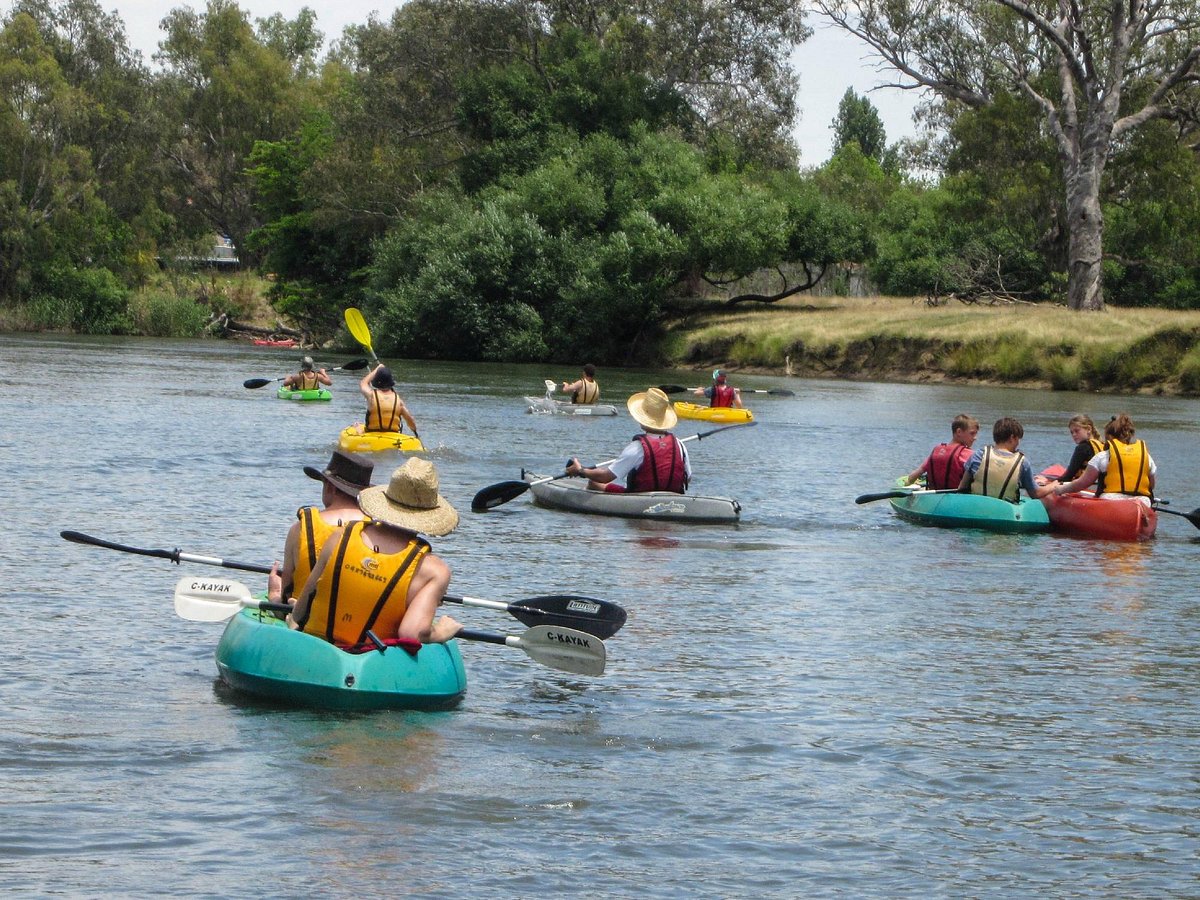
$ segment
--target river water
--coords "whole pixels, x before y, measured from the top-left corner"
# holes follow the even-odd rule
[[[728,529],[587,517],[536,509],[525,495],[484,515],[468,511],[475,490],[530,469],[555,473],[569,454],[591,462],[613,457],[636,428],[627,416],[596,420],[526,415],[519,396],[576,373],[556,367],[395,362],[396,375],[463,525],[433,546],[452,565],[456,592],[505,600],[561,591],[607,598],[629,609],[628,626],[610,641],[608,673],[594,680],[543,668],[515,649],[464,643],[469,688],[453,712],[336,714],[271,707],[232,693],[218,683],[212,654],[223,626],[176,619],[170,595],[180,574],[237,575],[63,542],[57,532],[72,528],[122,543],[266,563],[277,557],[294,509],[320,495],[301,467],[325,463],[341,427],[361,417],[354,375],[338,372],[329,404],[283,403],[240,382],[289,373],[297,353],[214,342],[0,336],[0,465],[7,476],[0,497],[9,526],[0,560],[7,646],[0,663],[0,888],[27,894],[551,896],[1197,896],[1200,806],[1200,606],[1194,589],[1199,533],[1186,519],[1162,515],[1157,538],[1145,546],[921,528],[895,520],[886,503],[852,503],[916,464],[962,410],[989,424],[1002,413],[1021,418],[1035,469],[1069,457],[1068,416],[1129,411],[1160,464],[1159,491],[1183,511],[1200,504],[1197,400],[743,377],[741,387],[792,387],[795,399],[753,396],[758,425],[692,444],[696,491],[740,499],[743,522]],[[697,383],[696,373],[600,371],[610,401],[657,382]],[[474,627],[519,634],[523,626],[497,612],[456,607],[452,614]],[[401,459],[377,458],[377,482]]]

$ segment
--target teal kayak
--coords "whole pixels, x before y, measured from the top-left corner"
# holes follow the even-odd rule
[[[1044,505],[1039,501],[1024,497],[1017,504],[984,495],[915,490],[904,497],[890,499],[892,509],[900,518],[923,525],[952,528],[972,528],[1005,533],[1041,532],[1050,530],[1050,521]]]
[[[293,390],[282,386],[277,389],[277,397],[280,399],[287,399],[301,401],[327,401],[331,400],[332,394],[327,388],[323,388],[308,390]]]
[[[281,619],[255,609],[244,609],[230,619],[216,650],[216,661],[221,678],[233,688],[268,699],[311,708],[346,710],[396,709],[446,709],[457,705],[466,690],[466,674],[456,642],[424,645],[415,658],[399,647],[388,647],[386,652],[348,653],[319,638],[289,628]]]

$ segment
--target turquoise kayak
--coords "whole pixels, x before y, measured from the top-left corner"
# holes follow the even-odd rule
[[[277,398],[301,401],[327,401],[331,400],[332,394],[327,388],[323,388],[308,390],[295,390],[280,386],[277,391]]]
[[[456,642],[424,645],[415,658],[399,647],[388,647],[386,652],[348,653],[319,638],[289,628],[281,619],[255,609],[244,609],[230,619],[216,650],[216,661],[221,678],[233,688],[268,699],[311,708],[346,710],[397,709],[446,709],[457,705],[466,690],[466,674]]]
[[[906,496],[890,499],[892,509],[900,518],[922,525],[952,528],[972,528],[1005,533],[1043,532],[1050,530],[1050,522],[1045,506],[1039,501],[1023,497],[1018,504],[982,495],[932,491],[914,490]]]

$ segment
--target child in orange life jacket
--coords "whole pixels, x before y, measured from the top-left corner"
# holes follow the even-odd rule
[[[739,390],[727,385],[727,373],[723,370],[718,369],[713,372],[713,385],[708,388],[698,388],[693,392],[699,396],[704,396],[710,398],[710,407],[743,408]]]
[[[641,426],[645,434],[636,436],[623,450],[615,462],[603,467],[583,467],[577,458],[571,458],[565,473],[589,478],[588,489],[612,492],[626,492],[668,491],[683,494],[691,477],[690,461],[685,445],[669,432],[678,422],[678,417],[667,395],[659,388],[650,388],[647,392],[633,394],[626,403],[631,415]]]
[[[404,643],[445,643],[463,628],[450,616],[434,617],[451,579],[450,569],[417,533],[439,536],[452,532],[459,522],[458,512],[439,494],[437,469],[427,460],[414,457],[393,472],[389,484],[371,487],[359,492],[358,503],[366,518],[331,535],[287,619],[291,626],[345,647],[367,643],[369,630],[382,640],[397,639]]]
[[[322,385],[328,386],[333,384],[324,367],[314,371],[315,361],[309,356],[304,356],[301,361],[301,372],[285,377],[283,387],[294,390],[317,390]]]
[[[1104,449],[1104,443],[1091,418],[1085,415],[1076,415],[1069,420],[1068,426],[1071,437],[1076,446],[1071,458],[1062,475],[1055,480],[1066,483],[1073,480],[1083,473],[1089,461],[1098,453]]]
[[[297,521],[293,523],[287,535],[282,569],[276,561],[268,582],[268,600],[279,603],[283,595],[290,596],[305,583],[328,537],[347,523],[360,520],[364,517],[357,503],[358,493],[370,486],[374,463],[364,457],[338,449],[334,451],[324,471],[306,465],[302,471],[309,477],[322,482],[322,508],[307,506],[297,510]]]
[[[979,430],[979,423],[974,417],[964,414],[960,414],[952,420],[952,441],[935,446],[922,464],[905,478],[905,484],[911,484],[917,481],[923,474],[926,478],[926,488],[931,490],[954,489],[960,484],[967,460],[971,457],[971,451]]]
[[[1017,448],[1023,436],[1023,425],[1013,417],[1003,417],[995,422],[993,428],[993,444],[975,451],[966,464],[958,491],[995,497],[1017,503],[1021,489],[1030,497],[1039,498],[1054,491],[1053,483],[1039,486],[1035,483],[1031,464]]]
[[[1133,422],[1127,414],[1121,413],[1110,420],[1105,430],[1105,448],[1090,459],[1083,473],[1073,481],[1053,487],[1054,492],[1059,495],[1081,491],[1093,484],[1097,484],[1096,492],[1100,499],[1125,499],[1135,496],[1143,505],[1152,506],[1157,467],[1149,453],[1145,441],[1134,440],[1135,430]]]

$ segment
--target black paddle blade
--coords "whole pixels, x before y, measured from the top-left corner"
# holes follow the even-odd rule
[[[864,494],[857,497],[854,502],[859,505],[881,500],[907,497],[911,491],[897,490],[883,492]]]
[[[690,389],[686,387],[678,385],[657,385],[658,389],[663,391],[664,393],[669,394],[681,393],[689,391]]]
[[[611,637],[626,623],[627,614],[623,607],[608,601],[573,595],[552,595],[524,599],[510,604],[509,609],[510,614],[527,626],[548,625],[571,628],[591,634],[603,639]]]
[[[789,397],[794,397],[796,392],[786,389],[770,389],[766,392],[771,395]]]
[[[1200,507],[1189,513],[1180,512],[1164,508],[1163,506],[1156,506],[1155,509],[1159,512],[1178,516],[1186,519],[1200,530]]]
[[[473,512],[484,512],[490,509],[503,504],[519,496],[529,489],[529,484],[523,481],[506,481],[483,488],[472,499],[471,508]]]
[[[368,360],[365,358],[358,358],[347,363],[339,367],[340,369],[350,371],[360,370],[366,368],[368,364]]]
[[[260,388],[271,383],[271,379],[261,378],[251,378],[253,379],[248,379],[243,383],[245,388],[252,389]]]

